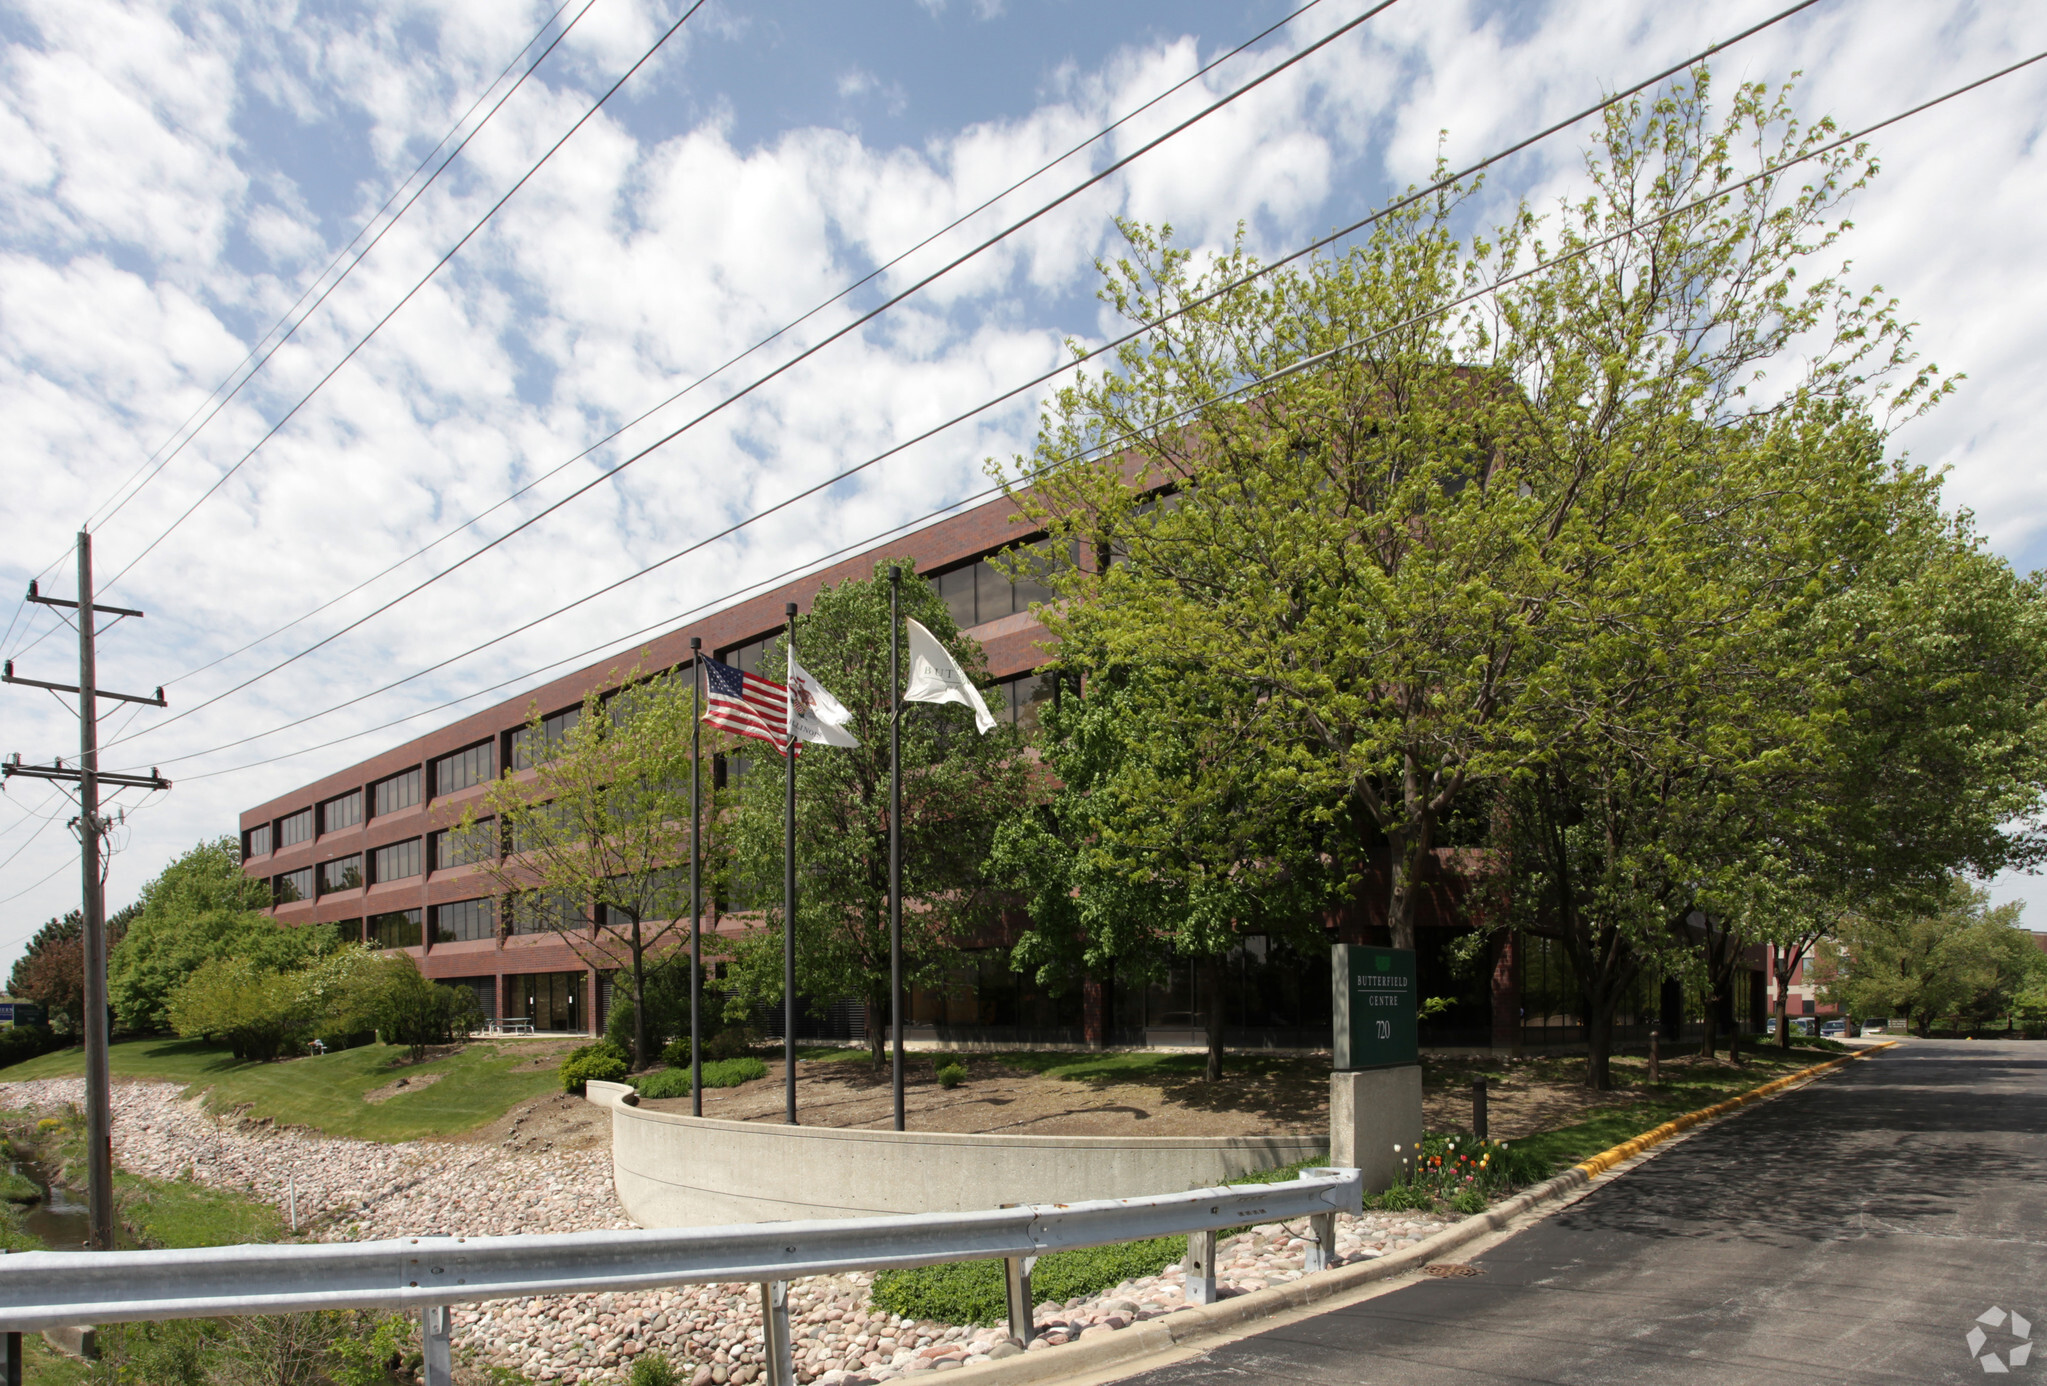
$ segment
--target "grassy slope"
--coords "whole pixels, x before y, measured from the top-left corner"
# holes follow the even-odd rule
[[[558,1079],[553,1066],[516,1073],[516,1067],[539,1053],[518,1043],[473,1045],[453,1055],[415,1066],[405,1063],[403,1048],[373,1045],[326,1055],[265,1064],[239,1062],[221,1048],[194,1041],[151,1039],[110,1045],[108,1062],[113,1076],[176,1082],[208,1091],[209,1106],[222,1111],[247,1106],[249,1117],[315,1128],[332,1135],[390,1142],[463,1132],[499,1117],[516,1104],[553,1089]],[[83,1074],[82,1050],[64,1050],[0,1070],[0,1082]],[[439,1081],[373,1105],[362,1096],[402,1075],[413,1079],[438,1073]]]

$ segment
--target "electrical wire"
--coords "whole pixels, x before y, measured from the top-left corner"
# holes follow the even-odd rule
[[[1003,488],[996,486],[978,492],[817,558],[754,581],[632,631],[449,700],[331,740],[227,768],[181,776],[181,783],[233,774],[307,754],[392,729],[419,718],[451,709],[507,687],[527,682],[560,667],[598,658],[613,647],[625,647],[649,634],[671,628],[684,621],[721,608],[757,590],[790,580],[843,557],[880,545],[957,510],[1000,494]]]
[[[640,68],[653,58],[667,42],[707,1],[694,0],[684,12],[624,74],[527,170],[388,312],[331,367],[253,445],[188,507],[103,585],[106,591],[112,588],[241,469],[270,438],[275,436],[398,312],[402,310],[542,167],[579,131]]]
[[[900,452],[1079,367],[1083,364],[1197,309],[1365,227],[1450,187],[1463,180],[1668,78],[1693,66],[1720,51],[1822,1],[1821,0],[1802,0],[1731,37],[1709,46],[1683,61],[1666,68],[1656,74],[1430,185],[1396,199],[1386,207],[1320,238],[1282,258],[1258,268],[1144,324],[1090,351],[1086,357],[1066,361],[812,486],[801,490],[737,523],[681,550],[658,563],[632,576],[634,579],[696,550],[705,544],[727,536],[835,484],[850,478]],[[121,739],[123,742],[148,736],[249,687],[267,677],[282,670],[408,599],[668,442],[733,400],[729,399],[647,446],[579,489],[539,512],[497,539],[468,555],[448,568],[288,658],[189,708]],[[456,658],[468,655],[537,624],[534,621]],[[325,711],[273,729],[274,733],[327,714]],[[622,584],[613,583],[579,600],[585,602]],[[1377,12],[1377,8],[1350,22],[1350,28]],[[337,711],[361,699],[352,699],[326,711]],[[213,750],[226,749],[257,737],[245,738]],[[1281,68],[1270,69],[1258,81],[1263,81]],[[443,667],[447,661],[431,666],[421,674]],[[1191,124],[1191,120],[1173,128],[1176,132]],[[374,696],[395,684],[362,696]],[[1231,99],[1249,89],[1248,85],[1232,95]],[[548,619],[567,607],[543,617],[540,620]],[[756,386],[771,377],[763,377],[755,383]],[[935,274],[920,283],[929,283]],[[1288,61],[1295,61],[1309,50]],[[1155,147],[1157,140],[1144,148]],[[108,742],[109,747],[119,742]],[[965,257],[952,263],[961,263]],[[1217,109],[1214,105],[1207,110]]]
[[[108,504],[103,501],[88,518],[85,527],[93,529],[112,520],[128,502],[138,495],[261,369],[354,270],[383,237],[461,154],[468,143],[475,137],[584,16],[595,1],[590,0],[500,98],[401,207],[295,322],[291,317],[311,295],[447,145],[574,0],[564,0],[418,164],[308,284],[289,308],[271,325],[227,376],[129,477],[113,489],[116,496],[142,476],[142,483],[124,495],[102,519],[98,512]],[[193,422],[224,389],[228,392],[195,428]],[[265,351],[264,344],[289,323],[288,329]],[[158,463],[156,458],[175,441],[177,446]],[[246,367],[250,369],[237,383],[234,377]]]
[[[0,905],[8,904],[20,899],[52,880],[71,864],[61,861],[58,866],[37,882],[12,895],[0,899]]]
[[[273,639],[360,592],[510,504],[722,374],[1028,184],[1287,25],[1324,0],[1311,0],[1168,88],[1121,115],[1104,128],[1061,153],[740,352],[595,441],[571,457],[436,538],[318,606],[231,651],[165,680],[167,687],[212,668]]]
[[[1150,423],[1145,429],[1152,430],[1326,364],[1339,356],[1497,292],[1506,287],[1691,212],[1701,210],[1742,189],[1852,143],[2047,59],[2045,50],[1860,129],[1763,168],[1748,177],[1715,189],[1712,193],[1588,241],[1393,324],[1347,341],[1235,386],[1217,396]],[[157,762],[170,764],[214,754],[336,712],[435,671],[585,603],[753,522],[754,516],[623,579],[439,663],[330,708],[258,734],[201,751]],[[1103,455],[1138,436],[1137,431],[1096,444],[1052,465],[1069,465],[1089,455]],[[777,509],[832,485],[828,480],[778,505]]]

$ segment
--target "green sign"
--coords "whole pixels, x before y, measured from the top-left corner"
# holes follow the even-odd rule
[[[1415,954],[1409,950],[1337,943],[1332,950],[1333,977],[1334,1069],[1346,1071],[1418,1064]]]

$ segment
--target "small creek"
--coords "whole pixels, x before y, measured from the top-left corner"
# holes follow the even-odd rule
[[[89,1213],[81,1191],[74,1190],[58,1181],[39,1162],[18,1158],[10,1162],[13,1171],[32,1181],[45,1192],[43,1199],[24,1208],[21,1221],[25,1231],[39,1239],[52,1251],[80,1251],[86,1249],[89,1235]]]

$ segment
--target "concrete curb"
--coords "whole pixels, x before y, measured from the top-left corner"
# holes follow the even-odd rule
[[[1339,1267],[1283,1285],[1244,1294],[1206,1306],[1190,1307],[1166,1316],[1056,1348],[956,1369],[944,1377],[963,1386],[1023,1386],[1080,1376],[1130,1360],[1168,1351],[1188,1341],[1343,1294],[1359,1286],[1405,1274],[1504,1227],[1525,1213],[1583,1187],[1600,1174],[1701,1123],[1896,1044],[1891,1041],[1782,1076],[1728,1100],[1684,1115],[1598,1154],[1480,1214],[1465,1219],[1417,1245],[1374,1259]]]

